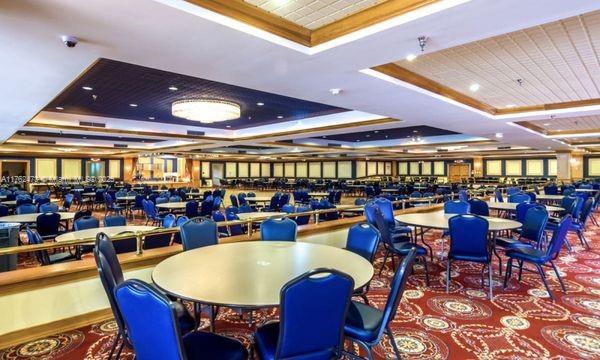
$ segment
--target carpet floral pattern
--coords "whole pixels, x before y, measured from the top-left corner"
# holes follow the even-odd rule
[[[524,271],[522,280],[518,283],[515,273],[506,290],[501,285],[503,278],[498,277],[497,260],[494,258],[494,298],[490,301],[487,297],[487,279],[485,289],[481,289],[481,267],[475,264],[457,263],[452,266],[450,292],[445,292],[445,263],[436,256],[430,267],[431,285],[426,287],[423,265],[417,263],[410,279],[392,326],[395,341],[405,359],[600,359],[600,228],[590,226],[586,234],[591,250],[576,246],[571,254],[563,251],[557,265],[567,288],[567,294],[563,293],[555,275],[551,270],[546,272],[550,286],[556,297],[556,301],[551,301],[537,273]],[[88,327],[47,337],[0,351],[0,359],[106,359],[116,332],[115,321],[106,321]],[[251,344],[254,327],[249,327],[247,319],[232,310],[222,309],[218,316],[216,327],[218,333],[238,339],[248,346]],[[383,253],[375,261],[376,273],[368,296],[371,304],[382,309],[385,304],[393,271],[389,260],[380,276],[378,272],[382,265]],[[377,359],[394,359],[392,348],[389,338],[385,337],[381,344],[373,350]],[[255,325],[277,318],[276,309],[265,309],[254,313]],[[434,253],[440,250],[440,232],[433,231],[426,234],[425,241],[434,246]],[[125,350],[123,358],[132,359],[131,351]],[[569,236],[572,244],[580,244],[575,237]],[[202,327],[209,326],[204,318]]]

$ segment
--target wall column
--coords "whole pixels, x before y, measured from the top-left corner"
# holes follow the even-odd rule
[[[571,177],[572,180],[579,180],[583,179],[584,175],[583,166],[584,162],[583,155],[581,154],[575,154],[571,153],[571,157],[569,163],[570,163]]]
[[[473,157],[473,169],[472,176],[477,177],[483,177],[483,158],[480,156],[477,156]]]
[[[562,181],[569,182],[571,179],[570,153],[570,152],[556,152],[557,164],[557,180]]]

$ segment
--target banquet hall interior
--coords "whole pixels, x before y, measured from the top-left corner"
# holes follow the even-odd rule
[[[378,359],[600,359],[600,5],[593,0],[0,0],[0,359]]]

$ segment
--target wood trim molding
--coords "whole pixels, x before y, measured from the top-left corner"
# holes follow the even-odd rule
[[[600,99],[593,99],[545,104],[511,108],[496,108],[488,104],[457,91],[451,88],[426,77],[406,69],[394,63],[389,63],[371,68],[373,70],[389,76],[398,80],[403,81],[436,94],[458,102],[493,115],[506,115],[538,111],[543,111],[574,108],[578,107],[600,105]]]
[[[497,110],[491,106],[457,91],[423,76],[410,71],[400,66],[393,63],[389,63],[371,68],[374,70],[394,78],[411,84],[447,98],[488,113],[495,115]]]
[[[315,46],[359,30],[410,12],[422,7],[438,2],[440,0],[389,0],[368,8],[361,11],[312,31],[311,36],[311,46]]]
[[[187,2],[225,16],[229,17],[246,24],[308,47],[312,47],[390,19],[410,12],[422,7],[435,3],[441,0],[388,0],[348,16],[332,23],[313,30],[301,26],[241,0],[186,0]]]
[[[306,46],[311,46],[311,34],[310,30],[256,7],[249,4],[241,0],[185,0],[188,2],[225,16],[229,17],[249,25],[300,44]]]
[[[63,319],[16,331],[4,334],[0,338],[0,349],[2,349],[22,343],[49,336],[54,334],[72,330],[110,319],[113,317],[111,309],[107,308],[89,313]]]

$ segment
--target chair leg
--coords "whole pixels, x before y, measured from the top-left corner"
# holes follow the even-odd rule
[[[116,347],[122,335],[120,328],[114,340],[110,351],[108,357],[109,360],[112,360],[112,357],[116,349]]]
[[[446,293],[450,292],[449,291],[450,278],[451,278],[450,274],[451,270],[451,262],[449,258],[447,262],[446,281]]]
[[[441,247],[439,259],[442,260],[443,258],[443,256],[445,248],[445,239],[443,235],[441,239]]]
[[[510,258],[509,263],[508,261],[507,267],[505,271],[505,275],[503,288],[506,289],[509,280],[512,275],[512,272],[513,258]]]
[[[426,279],[426,285],[429,286],[430,286],[429,272],[428,267],[426,254],[424,257],[423,255],[423,260]]]
[[[554,262],[555,261],[550,261],[550,263],[552,266],[552,267],[564,293],[567,293],[567,291],[562,279]]]
[[[386,328],[386,330],[387,334],[390,339],[392,346],[394,352],[397,359],[399,359],[401,358],[399,350],[393,336],[393,334],[389,326],[389,324]]]
[[[556,300],[555,299],[551,290],[547,282],[545,274],[541,266],[537,264],[535,264],[536,267],[538,271],[546,289],[552,301]]]
[[[119,359],[125,344],[126,340],[124,336],[119,347],[116,355],[116,359]]]
[[[492,267],[491,260],[489,264],[488,262],[488,277],[489,295],[489,299],[492,300],[493,298],[493,281],[492,277],[493,277],[492,271]]]
[[[583,230],[579,231],[578,230],[577,234],[579,238],[582,245],[588,250],[590,250],[590,247],[585,238],[583,232]]]
[[[389,257],[390,250],[388,249],[387,248],[385,254],[379,274],[381,276],[383,270],[387,261],[388,255]]]
[[[522,260],[518,260],[519,267],[518,280],[520,282],[522,277],[523,263],[523,261]]]

